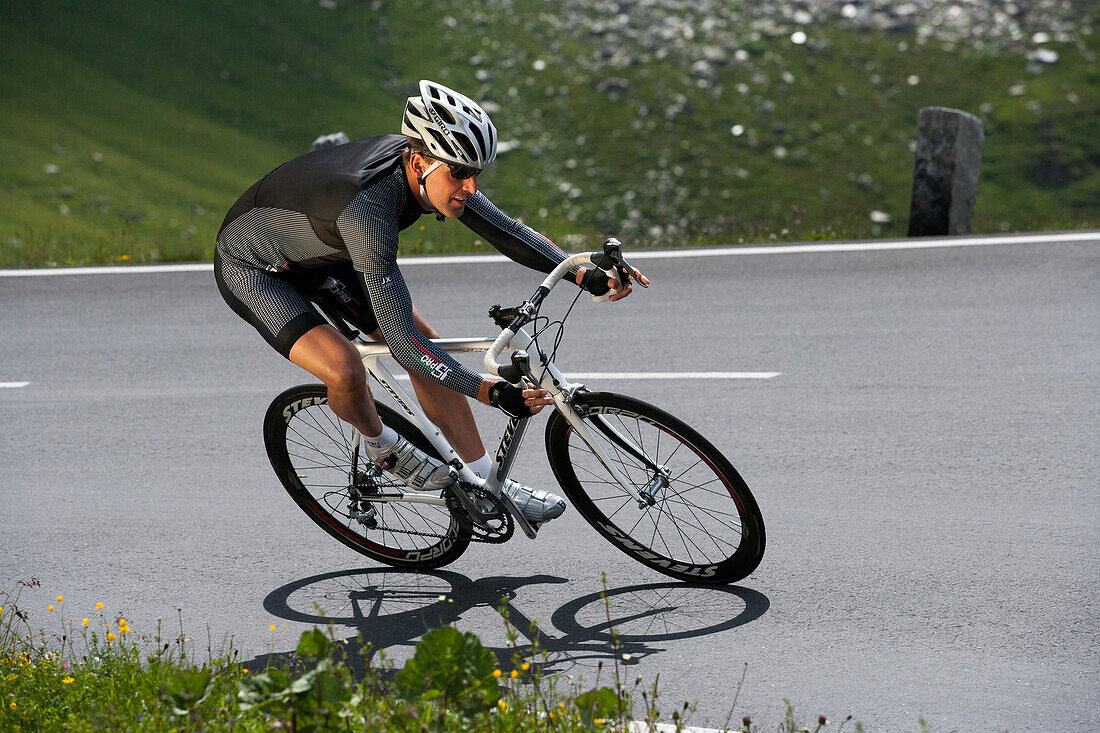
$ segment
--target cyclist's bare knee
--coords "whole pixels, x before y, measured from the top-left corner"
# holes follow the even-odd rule
[[[366,373],[358,352],[352,344],[330,325],[319,325],[300,337],[289,352],[289,359],[321,380],[331,390],[346,392],[354,392],[366,387]]]

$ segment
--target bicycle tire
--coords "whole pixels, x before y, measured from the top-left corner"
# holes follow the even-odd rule
[[[561,413],[552,414],[546,429],[546,450],[556,478],[580,514],[605,538],[632,558],[657,571],[680,580],[703,583],[732,583],[749,575],[760,564],[765,548],[765,531],[760,509],[744,481],[727,459],[694,429],[661,409],[632,398],[611,393],[581,393],[575,401],[591,434],[599,441],[620,472],[639,490],[650,485],[658,474],[614,442],[596,427],[597,417],[624,436],[654,464],[670,468],[669,484],[655,491],[653,503],[642,508],[614,479]]]
[[[444,566],[458,558],[469,546],[471,536],[446,507],[406,502],[373,502],[380,526],[369,530],[349,514],[348,508],[353,428],[339,419],[327,408],[327,389],[322,385],[302,385],[285,390],[270,404],[264,420],[264,440],[269,459],[282,485],[306,515],[333,537],[352,549],[375,560],[398,568],[429,569]],[[375,403],[380,419],[415,446],[439,459],[439,454],[425,437],[404,417],[385,405]],[[407,490],[387,475],[380,478],[386,489]],[[361,470],[370,464],[364,450],[360,452]]]

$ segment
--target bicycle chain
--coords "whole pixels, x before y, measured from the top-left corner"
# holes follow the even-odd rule
[[[480,487],[467,486],[467,492],[479,499],[489,499],[496,505],[497,511],[503,518],[505,526],[499,531],[488,531],[473,524],[452,491],[447,491],[447,506],[453,518],[461,524],[465,514],[467,528],[471,535],[471,541],[490,544],[499,544],[509,540],[514,531],[514,522],[503,506],[499,499]],[[382,525],[370,528],[366,531],[379,531],[440,539],[446,539],[449,535],[394,528]],[[360,500],[369,503],[370,492],[360,492]],[[364,476],[368,483],[375,484],[371,478]],[[358,518],[349,516],[350,520]],[[377,485],[371,488],[378,489]]]

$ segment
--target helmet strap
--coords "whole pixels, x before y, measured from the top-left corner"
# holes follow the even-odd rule
[[[445,164],[440,161],[435,161],[423,174],[418,176],[417,179],[419,186],[421,198],[428,204],[432,211],[436,213],[437,219],[445,218],[434,206],[428,197],[425,186],[425,180],[427,176],[437,168]]]

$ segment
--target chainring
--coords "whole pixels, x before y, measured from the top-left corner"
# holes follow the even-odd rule
[[[481,487],[463,483],[460,488],[482,508],[484,514],[489,515],[489,529],[475,523],[456,493],[453,486],[444,491],[448,509],[461,525],[471,533],[473,541],[495,544],[506,542],[514,534],[514,521],[499,498]]]

